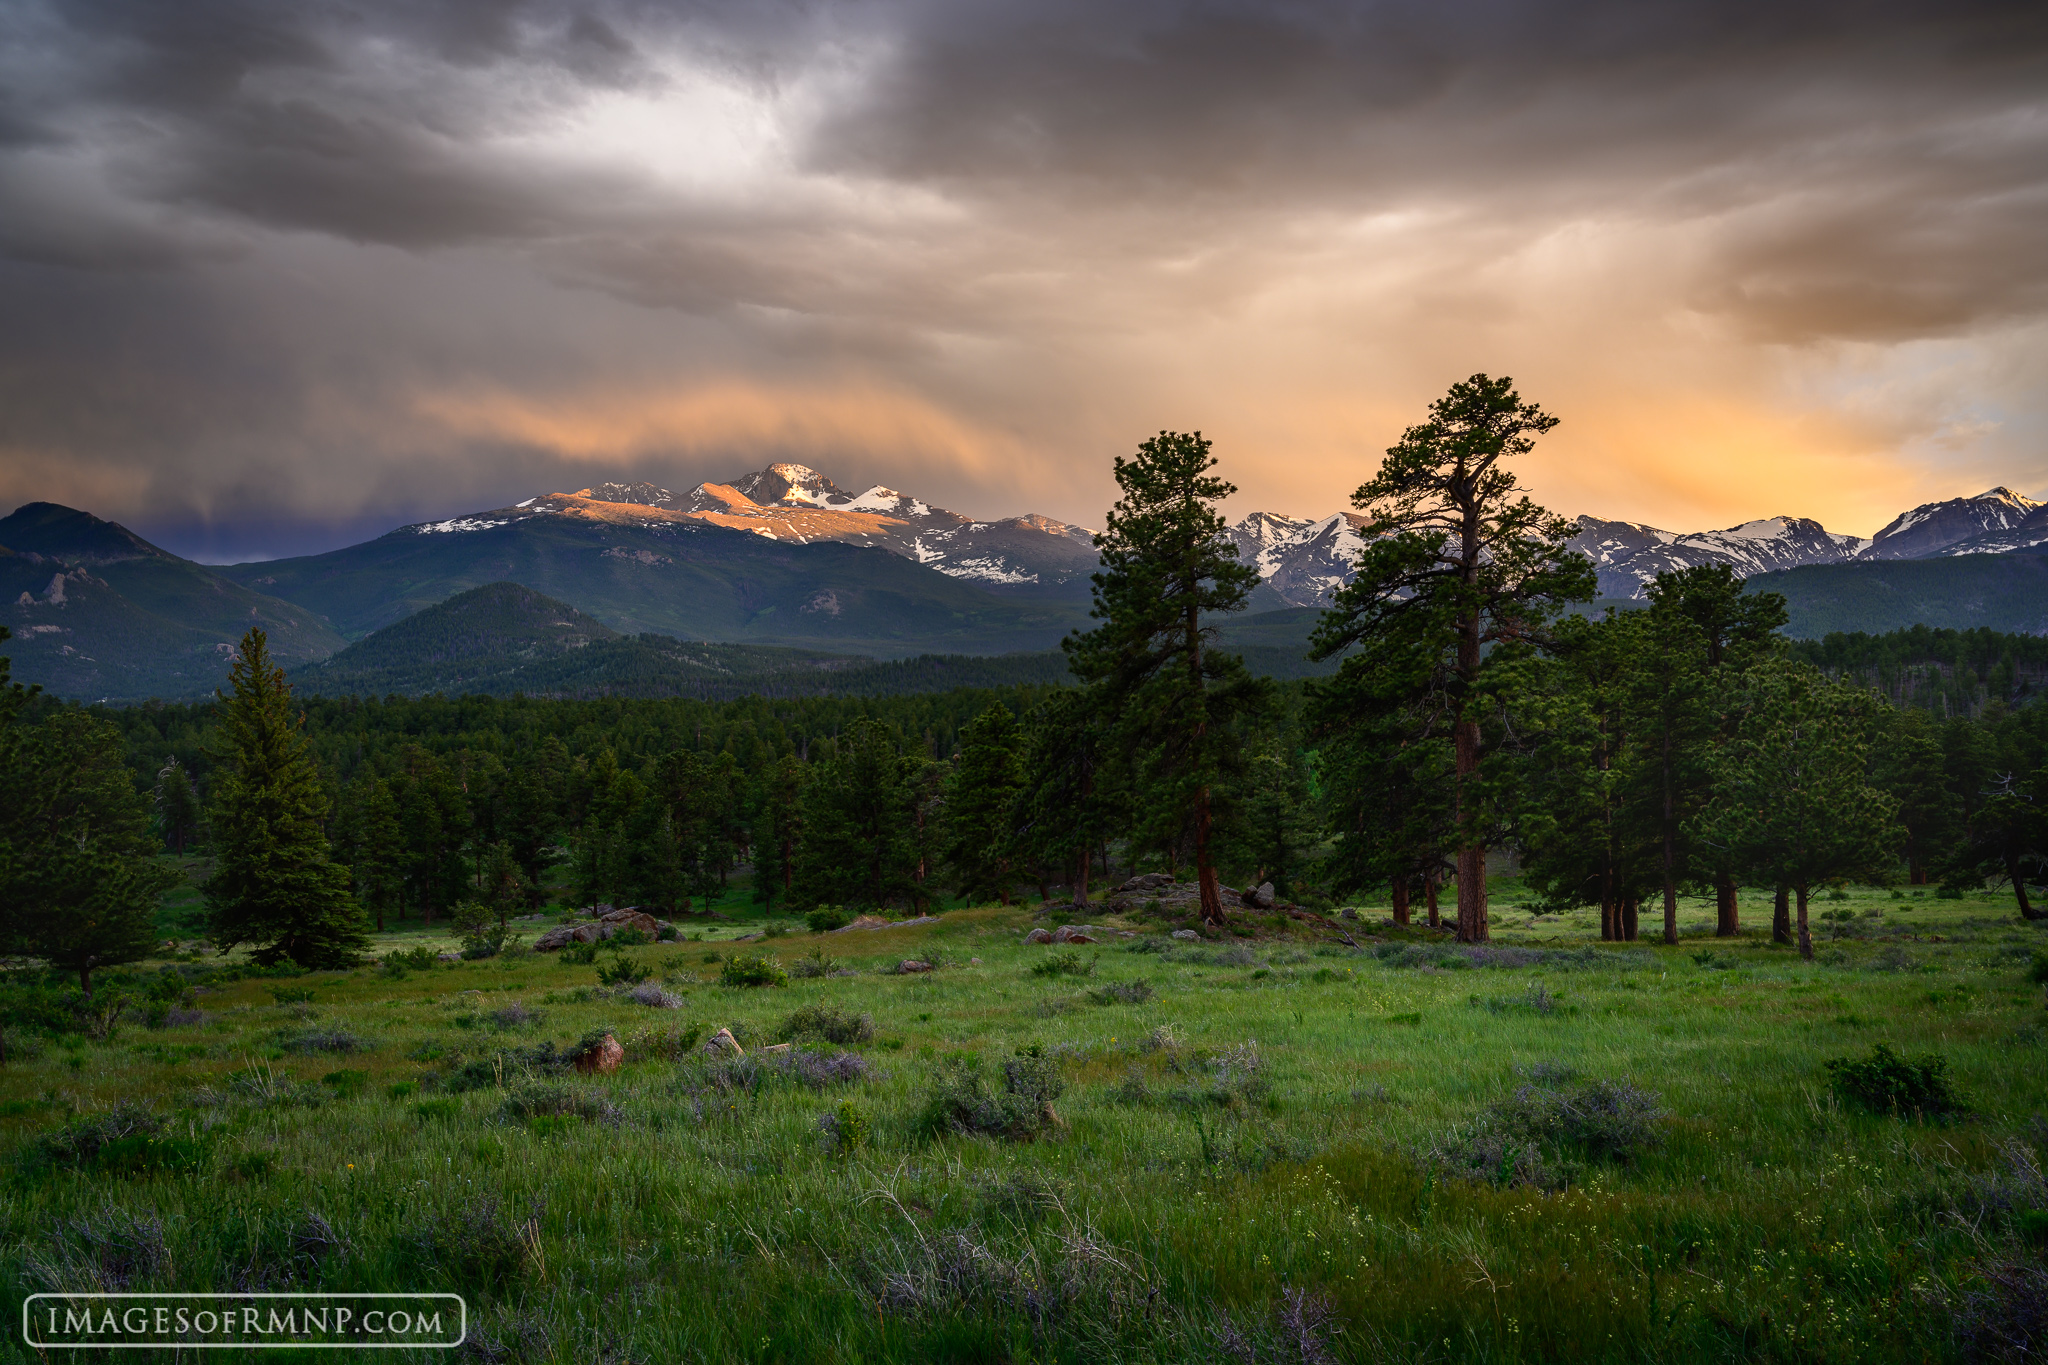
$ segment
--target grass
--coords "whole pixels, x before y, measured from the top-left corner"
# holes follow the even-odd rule
[[[1034,973],[1059,950],[1022,943],[1028,910],[956,909],[935,926],[818,938],[800,931],[747,947],[787,968],[824,942],[842,972],[749,989],[718,985],[726,954],[685,942],[630,951],[677,1008],[643,1005],[599,983],[596,968],[526,951],[477,962],[215,982],[198,992],[199,1022],[16,1042],[1,1075],[0,1260],[11,1312],[36,1288],[457,1290],[469,1296],[484,1358],[569,1361],[1286,1360],[1913,1360],[1962,1358],[2040,1285],[2048,1018],[2028,971],[2048,936],[1992,897],[1947,901],[1862,888],[1816,907],[1855,914],[1816,925],[1817,961],[1768,944],[1768,898],[1745,898],[1742,940],[1711,939],[1711,906],[1688,901],[1681,946],[1599,945],[1593,916],[1531,916],[1512,878],[1493,887],[1501,952],[1478,960],[1361,908],[1357,949],[1303,935],[1167,947],[1160,927],[1088,950],[1092,976]],[[1942,1057],[1970,1112],[1936,1122],[1844,1104],[1825,1064],[1880,1045]],[[1049,1093],[1050,1076],[1011,1077],[1021,1057],[1057,1070],[1056,1118],[979,1136],[931,1119],[935,1090],[975,1074],[986,1094]],[[1614,1110],[1655,1132],[1617,1156],[1558,1116],[1602,1084],[1647,1097]],[[1442,1159],[1487,1132],[1538,1143],[1565,1134],[1534,1183]],[[627,1049],[616,1074],[581,1075],[561,1063],[579,1039],[610,1031]],[[695,1042],[726,1027],[749,1049],[745,1060],[705,1057]],[[426,941],[413,930],[380,937],[379,953]],[[890,972],[909,957],[942,964],[927,975]],[[815,1061],[759,1051],[782,1036]]]

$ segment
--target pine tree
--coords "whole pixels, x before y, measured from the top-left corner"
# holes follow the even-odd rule
[[[255,945],[255,960],[266,965],[288,960],[312,969],[347,966],[369,945],[362,911],[350,892],[348,869],[331,862],[323,823],[330,807],[301,730],[304,716],[292,714],[290,688],[281,669],[270,662],[265,632],[253,628],[242,639],[230,674],[231,696],[221,693],[223,748],[212,755],[218,764],[210,820],[220,861],[205,889],[213,936],[225,950],[244,943]]]
[[[1554,637],[1555,664],[1545,672],[1546,692],[1525,707],[1525,723],[1534,735],[1517,823],[1526,880],[1553,910],[1588,904],[1600,908],[1602,941],[1632,940],[1635,931],[1623,909],[1659,880],[1639,841],[1629,838],[1622,776],[1631,753],[1630,702],[1638,661],[1650,650],[1647,613],[1609,610],[1601,620],[1570,616],[1558,622]]]
[[[348,787],[334,826],[332,854],[350,870],[350,880],[359,903],[374,916],[375,926],[380,932],[386,927],[386,913],[399,906],[403,890],[404,842],[399,824],[398,807],[387,784],[366,768]]]
[[[1143,820],[1137,832],[1141,840],[1190,836],[1204,920],[1219,922],[1224,915],[1216,870],[1215,827],[1231,796],[1228,784],[1240,765],[1239,720],[1265,709],[1270,688],[1246,670],[1240,658],[1215,649],[1215,616],[1242,610],[1259,579],[1255,567],[1239,563],[1215,503],[1235,493],[1235,486],[1210,473],[1217,463],[1201,433],[1159,433],[1130,458],[1117,457],[1113,472],[1122,494],[1096,541],[1104,569],[1093,577],[1095,630],[1063,641],[1073,673],[1094,690],[1132,764]]]
[[[1634,840],[1653,851],[1662,898],[1665,943],[1678,943],[1677,904],[1680,887],[1694,881],[1695,853],[1688,835],[1691,821],[1705,803],[1710,784],[1706,762],[1715,720],[1709,701],[1710,680],[1703,667],[1704,651],[1700,629],[1682,613],[1652,609],[1645,624],[1643,648],[1635,657],[1626,700],[1630,743],[1620,768],[1624,818]]]
[[[14,770],[3,774],[8,813],[0,827],[0,841],[13,851],[12,875],[3,889],[18,946],[78,975],[82,990],[91,995],[93,970],[145,958],[156,947],[155,917],[162,895],[179,877],[153,857],[162,844],[152,835],[147,803],[135,790],[118,732],[106,721],[73,709],[62,709],[26,730],[12,748]]]
[[[803,795],[810,778],[809,765],[793,754],[785,754],[763,777],[750,835],[755,852],[755,891],[762,904],[772,906],[776,894],[789,895],[794,885],[797,850],[801,845]]]
[[[1091,689],[1062,689],[1030,714],[1023,738],[1022,774],[1015,815],[1020,870],[1028,870],[1039,883],[1041,901],[1049,899],[1048,868],[1071,868],[1075,902],[1087,904],[1090,862],[1108,839],[1114,810],[1129,804],[1119,786],[1120,766],[1111,761],[1109,720],[1099,704],[1103,695]]]
[[[1023,732],[1012,712],[998,702],[991,705],[961,731],[959,755],[946,785],[946,864],[951,882],[961,896],[982,900],[993,897],[1008,905],[1015,880],[1017,805],[1023,789],[1021,769]]]
[[[1375,478],[1357,490],[1352,501],[1371,518],[1355,578],[1335,595],[1313,638],[1312,658],[1345,657],[1336,678],[1320,690],[1316,729],[1327,734],[1354,724],[1375,724],[1390,708],[1415,717],[1427,727],[1413,738],[1449,738],[1453,754],[1452,805],[1458,828],[1459,939],[1472,943],[1487,940],[1486,857],[1488,844],[1503,836],[1508,816],[1491,760],[1510,740],[1506,721],[1521,666],[1563,604],[1592,598],[1595,580],[1589,562],[1565,546],[1577,527],[1531,503],[1501,459],[1526,453],[1558,420],[1519,398],[1510,379],[1479,375],[1453,386],[1387,453]]]
[[[1706,564],[1659,573],[1646,587],[1652,615],[1677,615],[1691,624],[1702,653],[1699,663],[1709,682],[1726,670],[1739,671],[1757,660],[1776,639],[1789,614],[1781,594],[1745,592],[1746,582],[1727,564]],[[1732,869],[1722,863],[1701,869],[1714,885],[1717,910],[1716,937],[1740,937],[1738,889]],[[1725,742],[1725,732],[1707,737],[1707,743]]]
[[[919,901],[923,894],[917,878],[920,855],[917,826],[919,780],[927,763],[921,756],[902,753],[887,727],[862,717],[840,734],[835,756],[817,767],[802,797],[802,839],[796,855],[791,900],[799,909],[829,904],[869,908]]]
[[[1732,864],[1790,890],[1796,899],[1798,947],[1803,958],[1813,956],[1807,909],[1812,888],[1831,880],[1878,871],[1894,857],[1903,833],[1896,823],[1897,801],[1868,782],[1867,739],[1877,701],[1873,694],[1828,682],[1811,666],[1774,660],[1753,667],[1744,681],[1745,701],[1730,741],[1709,758],[1713,799],[1688,833],[1726,855]]]
[[[165,843],[175,854],[182,855],[188,843],[196,839],[201,816],[200,801],[187,772],[175,757],[171,757],[159,772],[152,799],[160,832]]]

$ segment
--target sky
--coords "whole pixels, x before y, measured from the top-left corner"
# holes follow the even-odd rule
[[[1783,513],[1866,536],[1906,507],[1999,485],[2048,492],[2048,5],[1850,0],[1416,0],[1412,3],[931,2],[539,3],[497,0],[0,0],[0,511],[39,498],[95,511],[181,553],[216,562],[318,552],[415,522],[620,478],[686,487],[795,459],[855,490],[879,482],[981,518],[1036,512],[1095,527],[1114,496],[1110,462],[1159,429],[1204,431],[1239,490],[1228,511],[1336,512],[1428,402],[1471,373],[1506,374],[1562,422],[1517,471],[1551,508],[1693,531]]]

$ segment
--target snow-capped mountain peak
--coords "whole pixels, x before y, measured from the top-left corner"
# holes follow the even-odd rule
[[[1999,485],[1974,496],[1924,504],[1900,515],[1878,532],[1862,557],[1876,559],[1909,559],[1980,550],[1961,548],[1983,537],[2013,531],[2042,512],[2044,504]]]

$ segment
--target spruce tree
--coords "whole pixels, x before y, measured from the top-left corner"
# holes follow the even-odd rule
[[[1238,721],[1265,708],[1271,688],[1246,670],[1240,657],[1215,649],[1215,616],[1242,610],[1259,580],[1255,567],[1240,563],[1215,504],[1235,492],[1235,486],[1209,472],[1218,464],[1201,433],[1160,432],[1129,458],[1117,457],[1113,473],[1122,492],[1096,542],[1104,568],[1093,577],[1095,630],[1063,641],[1072,672],[1095,691],[1131,761],[1142,821],[1137,833],[1141,841],[1173,839],[1185,831],[1192,845],[1203,919],[1217,923],[1224,917],[1215,863],[1217,822],[1231,804],[1229,783],[1240,767]]]
[[[1451,803],[1457,825],[1458,938],[1469,943],[1487,940],[1486,859],[1488,844],[1503,837],[1509,815],[1493,757],[1510,741],[1509,714],[1523,664],[1562,605],[1594,596],[1591,564],[1565,545],[1578,528],[1529,501],[1501,460],[1526,453],[1558,420],[1518,396],[1510,379],[1479,375],[1457,384],[1431,406],[1429,421],[1408,428],[1352,502],[1371,518],[1353,582],[1338,591],[1313,636],[1312,658],[1344,658],[1337,677],[1318,691],[1317,728],[1324,733],[1377,723],[1391,710],[1416,718],[1416,739],[1448,738],[1453,756]]]
[[[1032,712],[1025,729],[1021,787],[1016,801],[1017,854],[1039,883],[1041,900],[1049,899],[1048,868],[1070,868],[1076,903],[1087,903],[1090,862],[1110,834],[1114,810],[1129,804],[1117,780],[1122,766],[1111,762],[1109,720],[1100,706],[1101,693],[1087,689],[1062,689]]]
[[[309,969],[348,966],[369,945],[363,913],[350,891],[348,869],[331,861],[324,826],[330,805],[301,731],[304,716],[293,714],[290,687],[281,668],[271,663],[264,631],[252,628],[241,640],[230,674],[231,695],[216,693],[222,704],[222,748],[212,754],[217,765],[210,819],[218,855],[218,868],[205,887],[213,936],[224,951],[242,943],[253,945],[257,962],[267,965],[289,960]]]
[[[785,754],[762,777],[749,838],[755,851],[755,886],[758,900],[771,907],[777,894],[788,895],[794,886],[796,855],[802,839],[802,798],[809,779],[809,765],[794,754]]]
[[[951,882],[960,895],[982,901],[993,896],[1007,906],[1016,879],[1016,814],[1023,787],[1021,771],[1023,732],[1010,708],[995,702],[961,730],[959,754],[945,786],[946,863]]]

